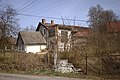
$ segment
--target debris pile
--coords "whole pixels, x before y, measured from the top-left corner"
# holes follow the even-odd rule
[[[67,58],[66,60],[60,60],[57,64],[57,68],[56,66],[55,72],[68,73],[74,72],[74,67],[72,63],[68,63],[68,62]]]

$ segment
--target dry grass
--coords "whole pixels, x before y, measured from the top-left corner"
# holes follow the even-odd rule
[[[98,79],[105,80],[118,80],[120,79],[119,74],[117,75],[112,74],[96,75],[93,74],[99,74],[95,72],[98,70],[96,70],[99,65],[93,64],[89,64],[92,63],[90,62],[95,60],[92,57],[92,61],[91,59],[88,58],[89,62],[88,67],[88,72],[89,74],[87,76],[83,74],[77,73],[64,73],[66,74],[57,73],[51,70],[51,67],[48,65],[46,55],[32,54],[33,53],[28,54],[24,53],[8,52],[6,52],[6,58],[1,52],[0,57],[0,72],[15,73],[26,74],[37,75],[52,76],[61,76],[66,77],[81,78],[85,79],[100,80]],[[66,54],[70,54],[70,53],[65,53],[60,57],[65,56],[62,58],[69,58],[73,63],[74,61],[74,63],[77,67],[79,63],[79,66],[81,66],[81,62],[80,64],[81,59],[79,59],[79,57],[80,55],[75,56],[77,53],[74,55],[73,56],[72,52],[71,55],[65,57]],[[85,68],[85,64],[82,64],[83,68]],[[96,76],[98,77],[93,77]],[[88,76],[89,75],[91,76]]]
[[[1,70],[12,71],[12,70],[15,71],[13,70],[21,71],[25,71],[36,70],[49,69],[49,65],[47,65],[47,60],[46,55],[42,55],[29,53],[30,54],[25,53],[11,52],[6,52],[6,54],[5,58],[1,52],[0,57],[0,68]]]

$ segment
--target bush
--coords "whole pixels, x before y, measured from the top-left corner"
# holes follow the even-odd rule
[[[3,54],[0,54],[0,69],[3,70],[7,70],[5,71],[12,70],[24,71],[39,70],[46,69],[50,69],[48,63],[47,65],[47,60],[46,55],[37,54],[27,53],[23,53],[13,52],[10,52],[6,53],[6,55],[4,58]]]

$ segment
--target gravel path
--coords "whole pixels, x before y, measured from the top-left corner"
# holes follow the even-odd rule
[[[47,76],[41,76],[27,75],[13,74],[0,73],[0,80],[89,80],[87,79],[81,79],[71,78],[61,77]]]

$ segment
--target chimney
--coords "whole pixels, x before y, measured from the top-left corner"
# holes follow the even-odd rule
[[[46,23],[46,19],[42,19],[42,23],[45,24]]]
[[[51,20],[51,24],[54,25],[54,20]]]

